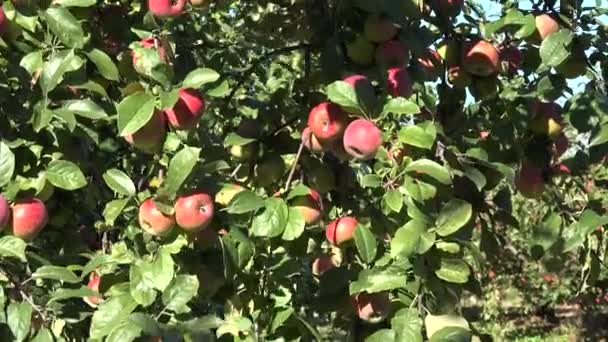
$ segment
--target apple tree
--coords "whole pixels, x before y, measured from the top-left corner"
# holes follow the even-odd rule
[[[572,270],[572,292],[583,293],[605,276],[606,236],[601,227],[608,224],[608,196],[587,185],[605,186],[608,145],[608,28],[602,20],[608,9],[572,0],[534,2],[529,6],[509,0],[486,4],[459,0],[274,0],[150,0],[146,1],[6,0],[0,9],[0,333],[6,341],[159,341],[172,340],[299,341],[322,340],[377,341],[470,340],[486,336],[462,310],[463,298],[483,295],[485,281],[515,240],[524,242],[522,255],[550,271]]]

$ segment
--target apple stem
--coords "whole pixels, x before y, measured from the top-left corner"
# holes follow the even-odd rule
[[[242,167],[244,165],[241,163],[239,163],[235,169],[233,171],[230,176],[232,178],[236,176],[236,175]]]
[[[284,188],[284,192],[286,192],[290,189],[291,182],[295,173],[295,170],[297,166],[303,150],[304,148],[304,142],[303,140],[300,144],[296,157],[291,169],[287,180]]]

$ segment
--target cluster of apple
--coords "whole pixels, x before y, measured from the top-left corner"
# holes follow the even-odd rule
[[[195,89],[181,88],[178,92],[178,99],[173,107],[162,110],[155,109],[151,118],[144,126],[134,133],[124,137],[126,141],[136,148],[148,153],[156,153],[162,145],[167,132],[167,121],[173,129],[182,130],[189,130],[195,128],[205,108],[205,101]],[[153,49],[158,53],[161,60],[168,63],[166,55],[165,49],[157,38],[147,38],[140,41],[141,47],[148,49]],[[132,53],[133,66],[137,69],[140,56],[134,51]]]
[[[32,241],[45,226],[48,222],[48,214],[46,206],[43,201],[37,198],[30,198],[18,199],[11,206],[4,196],[0,195],[0,231],[7,229],[7,233],[27,241]]]
[[[175,1],[169,0],[148,0],[148,8],[150,12],[154,15],[158,17],[165,18],[181,16],[184,12],[184,8],[187,2],[190,2],[191,5],[195,7],[204,7],[210,4],[210,0],[179,0]]]

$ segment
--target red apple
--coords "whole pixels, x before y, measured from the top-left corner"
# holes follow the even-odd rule
[[[205,193],[200,193],[200,192],[177,198],[175,205],[175,215],[177,224],[183,229],[190,232],[199,231],[207,227],[211,222],[214,216],[214,202],[212,197]]]
[[[442,66],[442,58],[436,51],[431,49],[427,49],[424,54],[418,57],[416,61],[416,65],[417,69],[421,72],[424,79],[429,81],[433,81],[439,77],[443,69]]]
[[[352,304],[360,319],[368,323],[376,324],[382,322],[389,316],[391,308],[391,304],[388,292],[370,293],[363,292],[352,297]]]
[[[533,164],[528,161],[524,161],[521,166],[515,178],[515,186],[524,197],[532,198],[536,198],[540,196],[544,192],[545,182],[542,169]]]
[[[4,32],[7,20],[6,17],[5,13],[2,7],[0,7],[0,36]]]
[[[378,65],[386,67],[402,67],[407,65],[410,57],[410,53],[408,48],[403,42],[396,40],[391,40],[383,43],[376,48],[375,58]]]
[[[201,115],[202,115],[205,108],[205,101],[200,96],[196,90],[190,89],[179,89],[179,98],[173,108],[167,109],[164,111],[171,126],[177,129],[189,129],[194,128],[197,124]]]
[[[295,209],[299,211],[307,224],[313,224],[319,221],[322,215],[323,206],[322,201],[321,195],[314,189],[310,189],[309,193],[306,195],[296,197],[293,199],[292,206]]]
[[[329,223],[326,228],[326,237],[329,242],[333,245],[338,246],[343,244],[354,239],[354,232],[358,225],[358,221],[354,217],[347,216],[340,218],[336,219]]]
[[[183,9],[186,3],[186,0],[176,0],[175,3],[171,0],[148,0],[148,8],[151,13],[156,16],[161,17],[175,17],[180,15],[183,13]]]
[[[346,152],[357,159],[364,160],[370,159],[374,157],[378,149],[382,144],[382,131],[371,121],[364,119],[357,119],[348,125],[344,133],[343,141]]]
[[[167,58],[166,51],[160,40],[154,37],[149,37],[140,41],[141,47],[148,49],[157,49],[159,56],[162,61],[168,62]],[[138,54],[134,51],[131,52],[132,58],[132,63],[134,67],[137,71],[137,63],[139,58]]]
[[[501,66],[502,72],[506,74],[512,74],[516,73],[521,68],[523,61],[523,57],[521,52],[518,47],[511,45],[500,50],[500,54]]]
[[[0,195],[0,231],[1,231],[10,223],[11,213],[10,205],[4,196]]]
[[[334,258],[328,255],[322,255],[320,256],[315,258],[312,263],[312,273],[313,275],[318,277],[320,276],[327,271],[336,267],[337,266],[335,262]]]
[[[316,138],[322,143],[334,140],[342,136],[347,123],[348,118],[338,105],[328,102],[323,102],[311,109],[308,118],[308,126]]]
[[[307,127],[303,130],[301,138],[304,145],[308,150],[314,153],[319,153],[325,151],[325,148],[321,143],[311,131],[309,127]]]
[[[169,232],[175,224],[175,219],[173,215],[167,215],[160,211],[152,198],[148,198],[140,204],[138,217],[141,228],[148,233],[155,236],[160,236]]]
[[[464,0],[436,0],[436,10],[443,16],[450,17],[454,17],[458,16],[461,12],[464,5]]]
[[[407,70],[403,68],[392,68],[388,70],[388,74],[387,87],[388,93],[394,97],[410,97],[412,94],[412,83],[411,79]]]
[[[542,14],[535,17],[536,28],[538,33],[538,37],[539,37],[541,41],[551,34],[558,31],[560,27],[558,22],[549,14]]]
[[[499,65],[499,54],[497,50],[490,42],[483,40],[475,40],[466,42],[463,47],[463,55],[462,64],[465,70],[470,73],[477,76],[489,76],[497,73]]]
[[[11,234],[24,240],[29,241],[33,240],[46,225],[48,222],[48,213],[45,204],[37,198],[29,198],[15,201],[12,206],[12,217]]]
[[[155,110],[154,114],[144,126],[134,133],[124,137],[126,141],[136,148],[144,152],[152,154],[156,153],[162,145],[166,132],[166,120],[164,115],[159,110]]]
[[[364,24],[364,34],[367,39],[372,42],[381,43],[393,39],[397,33],[398,29],[395,25],[389,18],[383,16],[369,15]]]
[[[101,282],[101,278],[96,272],[92,272],[90,275],[88,284],[87,285],[88,288],[97,292],[99,292],[100,282]],[[100,295],[96,296],[88,296],[83,298],[84,301],[90,306],[94,308],[98,306],[102,301],[103,303],[103,297]]]

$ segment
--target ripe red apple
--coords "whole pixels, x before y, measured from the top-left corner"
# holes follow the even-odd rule
[[[4,196],[0,195],[0,231],[1,231],[10,223],[11,213],[10,205]]]
[[[440,55],[436,51],[431,49],[427,49],[422,55],[417,58],[416,63],[416,68],[421,74],[424,80],[433,81],[439,77],[443,69],[442,66],[442,59]]]
[[[394,97],[410,97],[412,94],[412,83],[411,79],[407,70],[403,68],[392,68],[388,70],[388,74],[387,87],[388,93]]]
[[[370,42],[381,43],[393,39],[396,34],[398,29],[392,21],[388,17],[373,15],[371,15],[366,18],[364,25],[364,35]]]
[[[186,0],[176,0],[175,3],[171,0],[148,0],[148,8],[151,13],[156,16],[161,17],[175,17],[180,15],[183,13],[183,9],[186,3]]]
[[[307,224],[313,224],[319,221],[322,215],[323,206],[322,201],[321,195],[315,189],[310,189],[309,193],[306,195],[296,197],[293,199],[292,206],[293,208],[298,210],[301,214]]]
[[[563,121],[561,117],[561,113],[562,111],[561,106],[553,102],[549,102],[549,103],[536,100],[531,103],[530,110],[533,116],[533,117],[529,125],[531,131],[537,134],[546,135],[553,140],[556,140],[562,132],[563,126]]]
[[[354,239],[354,232],[358,225],[358,221],[354,217],[346,216],[334,220],[327,225],[326,230],[326,237],[329,242],[333,245],[338,246],[343,244]]]
[[[12,206],[12,217],[11,234],[24,240],[29,241],[33,240],[46,225],[48,222],[48,213],[45,204],[37,198],[29,198],[15,201]]]
[[[0,35],[2,35],[5,29],[6,23],[7,21],[5,13],[2,7],[0,7]]]
[[[382,322],[389,316],[391,308],[391,304],[388,292],[370,293],[362,292],[353,297],[352,298],[352,304],[360,319],[368,323],[375,324]]]
[[[551,34],[558,31],[560,27],[558,22],[549,14],[542,14],[535,17],[536,29],[539,37],[541,41]]]
[[[312,274],[317,277],[321,276],[321,275],[327,271],[336,267],[337,266],[335,262],[334,258],[328,255],[322,255],[317,257],[313,260],[311,268],[312,268]]]
[[[524,196],[530,198],[537,198],[544,192],[545,182],[542,169],[528,161],[524,161],[521,166],[515,178],[515,185],[519,192]]]
[[[379,45],[376,49],[375,55],[376,63],[381,66],[388,67],[402,67],[408,64],[410,56],[409,48],[402,42],[397,40],[391,40],[383,43]]]
[[[347,123],[348,118],[338,105],[328,102],[323,102],[311,109],[308,118],[308,126],[314,135],[322,143],[334,140],[342,136]]]
[[[155,110],[154,114],[144,126],[134,133],[124,137],[126,141],[136,148],[144,152],[152,154],[156,153],[162,146],[166,132],[166,122],[165,117],[159,110]]]
[[[470,73],[477,76],[489,76],[498,72],[499,62],[499,54],[497,50],[490,42],[483,40],[466,41],[463,47],[463,53],[462,64],[465,70]]]
[[[160,59],[165,62],[168,62],[166,51],[161,41],[154,37],[149,37],[140,41],[141,46],[146,49],[157,49]],[[137,63],[139,59],[139,55],[134,51],[131,52],[132,58],[132,64],[137,71]]]
[[[436,0],[435,8],[438,13],[443,16],[448,17],[454,17],[458,16],[461,12],[464,5],[464,0]]]
[[[301,138],[304,145],[308,150],[314,153],[319,153],[325,151],[325,148],[321,143],[311,131],[309,127],[307,127],[303,130]]]
[[[141,228],[148,233],[155,236],[160,236],[169,232],[175,224],[175,219],[174,215],[167,215],[160,211],[152,198],[148,198],[140,204],[138,217]]]
[[[201,115],[202,115],[205,108],[205,101],[200,96],[196,90],[192,89],[184,89],[179,89],[179,98],[173,108],[165,109],[165,114],[171,126],[177,129],[189,129],[194,128],[197,124]]]
[[[87,287],[94,291],[99,292],[101,278],[96,272],[92,272],[90,275],[89,280]],[[98,306],[102,301],[103,303],[103,297],[100,295],[96,296],[87,296],[82,299],[90,306],[94,308]]]
[[[374,45],[369,41],[362,35],[358,35],[354,40],[350,41],[345,44],[347,57],[354,63],[358,65],[364,66],[368,66],[373,62],[374,58]]]
[[[508,74],[512,74],[516,73],[522,66],[523,61],[523,57],[521,52],[517,46],[510,45],[510,46],[502,48],[500,51],[501,69],[503,73]]]
[[[214,216],[214,209],[213,198],[207,194],[201,192],[179,197],[176,202],[174,207],[175,211],[175,218],[178,225],[184,230],[190,232],[200,231],[208,226],[211,222]]]
[[[364,160],[370,159],[374,157],[378,149],[382,144],[382,131],[371,121],[364,119],[357,119],[349,124],[345,130],[343,139],[346,152],[357,159]]]

